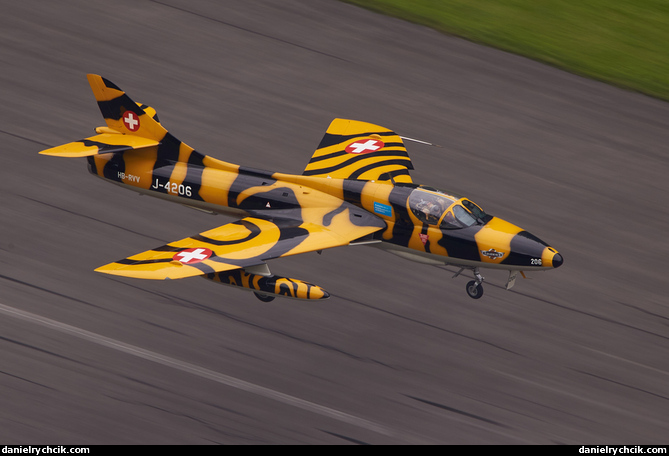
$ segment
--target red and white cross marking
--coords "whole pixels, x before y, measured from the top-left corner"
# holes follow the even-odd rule
[[[134,112],[130,111],[126,111],[123,115],[123,120],[124,124],[128,130],[132,132],[136,132],[140,127],[140,123],[139,118]]]
[[[183,264],[193,264],[198,263],[207,259],[213,255],[213,253],[210,249],[204,248],[193,248],[189,249],[185,249],[179,252],[173,256],[173,260],[177,261]]]
[[[356,141],[348,145],[345,149],[346,152],[350,154],[364,154],[373,152],[383,148],[385,144],[382,141],[374,139],[367,139],[366,141],[362,140]]]

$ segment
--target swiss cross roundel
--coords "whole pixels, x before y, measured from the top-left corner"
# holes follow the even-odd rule
[[[362,154],[371,153],[379,150],[383,148],[385,144],[381,140],[370,138],[365,139],[359,139],[349,144],[345,149],[346,152],[350,154]]]
[[[139,116],[135,113],[131,111],[126,111],[123,115],[123,122],[125,126],[129,131],[134,132],[138,131],[140,127],[140,123]]]
[[[173,260],[177,261],[183,264],[195,264],[205,260],[212,256],[213,252],[209,249],[205,248],[192,248],[182,250],[173,256]]]

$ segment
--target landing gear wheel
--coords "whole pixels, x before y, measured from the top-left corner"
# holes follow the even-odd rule
[[[269,295],[261,294],[257,292],[253,292],[253,293],[256,297],[258,299],[263,302],[270,302],[274,300],[276,298],[273,296]]]
[[[481,284],[474,280],[471,281],[467,283],[466,289],[469,296],[474,299],[478,299],[482,297],[483,293],[483,288]]]

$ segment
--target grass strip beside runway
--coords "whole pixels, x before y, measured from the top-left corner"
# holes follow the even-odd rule
[[[343,0],[353,4],[420,24],[479,43],[514,53],[558,67],[568,71],[669,101],[669,3],[665,0]]]

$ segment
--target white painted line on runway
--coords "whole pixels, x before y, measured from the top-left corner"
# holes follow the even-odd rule
[[[6,315],[32,323],[91,342],[148,360],[235,388],[264,397],[346,423],[385,435],[397,437],[396,433],[383,426],[367,420],[354,416],[292,396],[201,367],[196,365],[163,355],[63,323],[0,303],[0,312]]]

